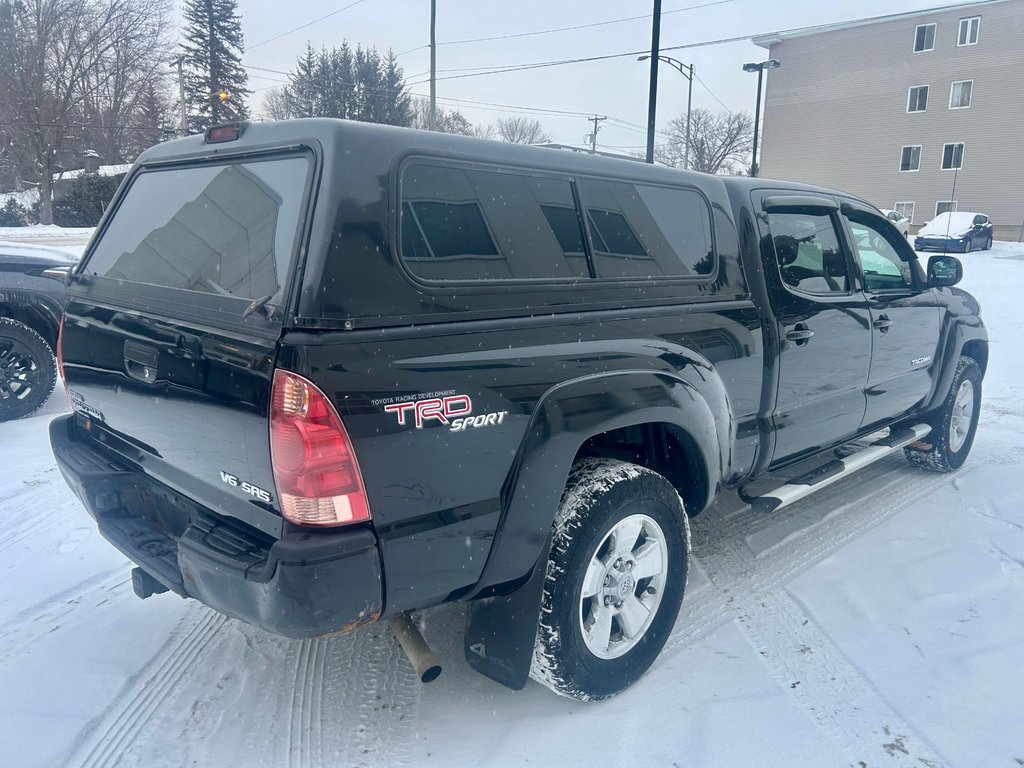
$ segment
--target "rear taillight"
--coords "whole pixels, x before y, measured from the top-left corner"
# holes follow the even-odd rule
[[[361,476],[350,439],[335,409],[320,390],[312,383],[294,373],[278,370],[274,375],[270,420],[271,452],[275,481],[283,515],[293,523],[310,526],[331,526],[370,520],[370,513]]]

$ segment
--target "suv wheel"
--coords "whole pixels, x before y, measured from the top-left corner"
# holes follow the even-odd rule
[[[582,700],[604,699],[628,687],[649,668],[663,647],[675,623],[685,587],[688,564],[689,528],[683,504],[674,487],[661,475],[637,465],[610,459],[586,459],[574,465],[556,517],[544,588],[531,677],[560,694]]]
[[[906,456],[912,464],[932,471],[949,472],[962,466],[970,452],[976,432],[981,404],[981,373],[977,364],[972,358],[960,356],[950,391],[942,407],[932,421],[932,432],[922,440],[932,445],[927,451],[913,448],[905,449]]]
[[[56,378],[56,363],[52,350],[43,337],[26,325],[8,318],[0,318],[0,421],[15,419],[29,415],[41,407],[54,389]]]

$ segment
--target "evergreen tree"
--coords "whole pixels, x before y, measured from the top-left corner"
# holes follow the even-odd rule
[[[184,78],[191,130],[198,132],[212,124],[248,118],[249,112],[245,99],[252,93],[247,88],[247,75],[241,63],[244,44],[236,0],[186,0],[183,11],[186,25],[183,35]],[[229,95],[226,101],[220,97],[222,93]]]
[[[383,93],[381,118],[380,122],[392,125],[405,126],[411,126],[413,122],[413,109],[411,99],[405,86],[403,69],[397,64],[396,55],[389,49],[387,58],[384,62],[380,80],[381,88]]]
[[[315,50],[308,44],[305,52],[297,59],[288,87],[290,114],[295,117],[331,117],[404,126],[411,126],[413,119],[411,100],[404,81],[404,73],[390,50],[385,58],[374,48],[364,49],[358,45],[354,50],[344,41],[339,48]]]
[[[317,86],[319,59],[317,52],[307,43],[306,51],[296,60],[295,70],[290,76],[290,84],[287,89],[290,96],[290,103],[292,115],[296,117],[308,117],[322,114],[317,98],[318,90]]]

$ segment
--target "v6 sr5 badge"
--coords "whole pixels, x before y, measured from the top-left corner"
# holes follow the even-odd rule
[[[399,425],[405,426],[411,423],[417,429],[421,429],[429,421],[435,421],[449,427],[450,432],[462,432],[468,429],[473,429],[501,424],[509,411],[492,412],[474,415],[472,401],[469,396],[456,394],[442,397],[431,397],[384,405],[384,412],[395,414]]]

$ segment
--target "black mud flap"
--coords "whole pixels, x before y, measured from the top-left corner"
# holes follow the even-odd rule
[[[470,666],[478,672],[514,690],[522,690],[528,681],[536,638],[539,615],[550,544],[549,536],[528,580],[510,594],[482,598],[469,602],[465,635],[465,657]]]

